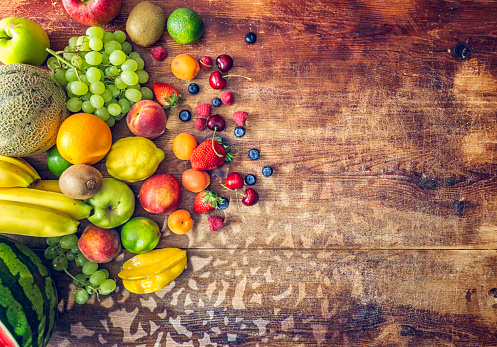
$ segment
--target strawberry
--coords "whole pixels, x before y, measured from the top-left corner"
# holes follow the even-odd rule
[[[233,104],[234,98],[233,94],[230,92],[223,92],[221,96],[221,100],[223,104],[227,105],[231,105]]]
[[[238,111],[234,113],[232,117],[235,122],[238,126],[244,126],[246,120],[248,116],[248,113],[243,111]]]
[[[215,208],[217,208],[218,204],[223,202],[225,198],[218,197],[217,193],[213,191],[207,190],[204,189],[198,193],[194,200],[193,209],[194,214],[208,213],[214,211]]]
[[[195,110],[195,111],[200,117],[204,118],[208,118],[208,115],[209,117],[211,111],[211,107],[210,104],[206,103],[204,104],[198,105]]]
[[[177,89],[167,84],[161,83],[153,83],[153,91],[158,102],[161,105],[166,109],[170,107],[175,109],[177,104],[185,100],[181,100],[182,95],[178,91]]]
[[[194,125],[196,129],[201,131],[205,129],[207,121],[206,119],[202,118],[197,118]]]
[[[207,140],[203,142],[194,149],[190,155],[190,159],[191,165],[194,170],[201,171],[210,170],[215,168],[221,165],[225,162],[229,162],[233,159],[234,155],[230,153],[229,147],[223,144],[222,138],[218,138],[217,140],[213,139]]]
[[[220,229],[224,224],[224,220],[220,217],[216,216],[209,216],[208,218],[209,226],[209,230],[212,231],[216,231]]]

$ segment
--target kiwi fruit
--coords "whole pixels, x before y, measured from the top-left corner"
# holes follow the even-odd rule
[[[59,179],[59,185],[62,193],[71,198],[81,200],[91,198],[99,192],[103,184],[103,178],[101,173],[95,167],[85,164],[79,164],[71,166],[63,172]]]
[[[149,46],[156,42],[161,37],[164,32],[166,24],[166,18],[162,8],[148,1],[142,1],[133,8],[128,17],[126,24],[126,30],[132,41],[138,45],[145,47]]]

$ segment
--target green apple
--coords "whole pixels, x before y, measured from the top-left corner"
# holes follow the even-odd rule
[[[88,220],[95,225],[102,228],[109,229],[114,228],[127,222],[131,217],[135,208],[135,197],[133,192],[126,183],[112,178],[104,178],[102,188],[96,195],[84,201],[93,207],[94,211],[92,215],[88,217]]]
[[[36,66],[40,66],[44,62],[48,55],[46,49],[50,47],[48,35],[42,27],[36,23],[28,19],[16,17],[9,17],[0,20],[0,61],[5,64],[28,64]]]

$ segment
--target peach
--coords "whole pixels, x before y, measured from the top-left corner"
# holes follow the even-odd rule
[[[128,127],[133,134],[151,139],[156,138],[165,132],[166,126],[167,118],[164,110],[161,105],[154,101],[150,100],[141,100],[132,106],[126,117]]]
[[[170,174],[163,173],[159,174],[156,174],[145,180],[139,192],[139,200],[143,208],[148,212],[160,214],[168,214],[176,210],[179,205],[181,198],[181,188],[179,183],[175,177]]]
[[[120,254],[122,249],[119,235],[116,230],[102,228],[92,224],[89,224],[83,232],[78,242],[78,246],[82,254],[89,260],[98,263],[106,263],[110,261]]]
[[[168,220],[168,226],[171,231],[176,234],[184,234],[191,230],[193,225],[193,221],[191,217],[189,212],[185,210],[177,210],[169,215]]]

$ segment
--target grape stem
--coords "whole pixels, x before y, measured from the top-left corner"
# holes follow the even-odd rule
[[[49,48],[46,48],[46,50],[60,61],[76,70],[76,74],[79,69],[71,63],[66,60],[60,56],[61,55],[57,54],[58,53],[54,51]],[[78,77],[79,79],[79,76]]]
[[[55,52],[58,54],[69,53],[75,53],[86,52],[90,52],[93,50],[78,50],[76,51],[59,51]]]
[[[64,272],[74,280],[80,283],[85,287],[91,288],[96,294],[97,296],[97,298],[100,302],[99,294],[97,290],[97,289],[92,286],[88,285],[85,283],[84,283],[71,274],[67,269],[64,269]]]

